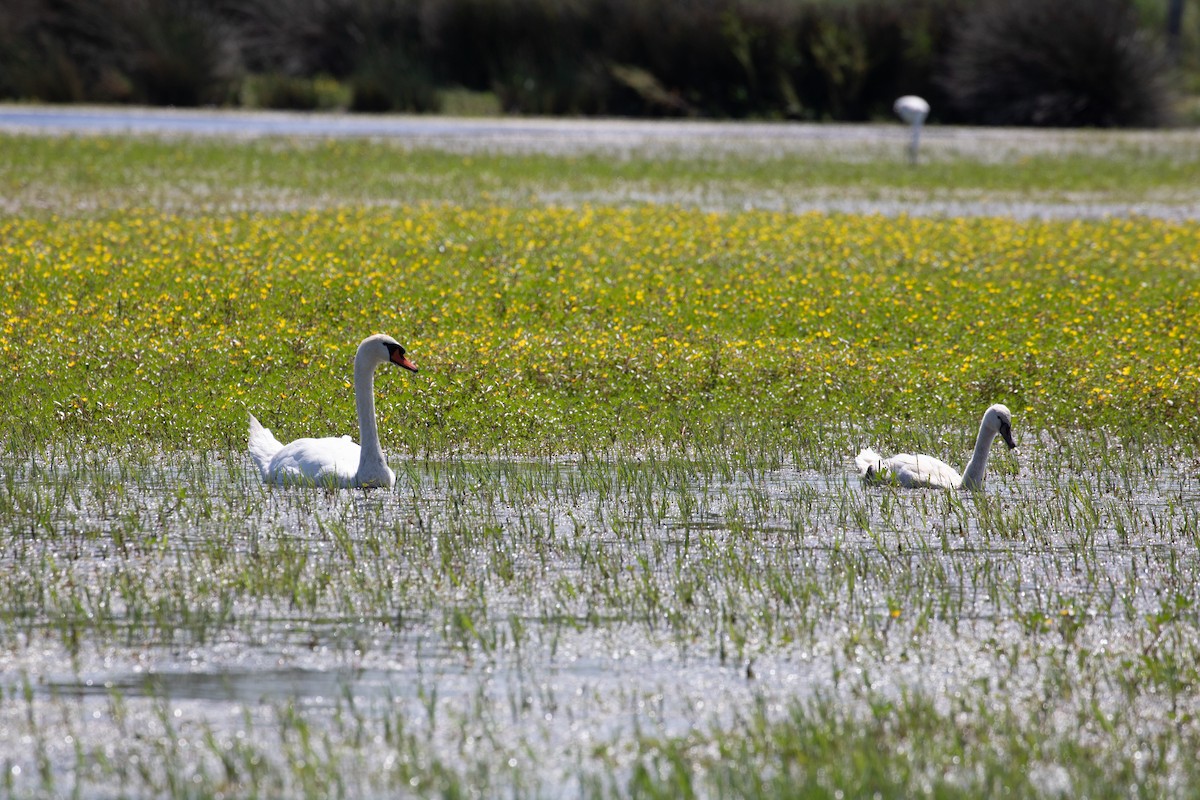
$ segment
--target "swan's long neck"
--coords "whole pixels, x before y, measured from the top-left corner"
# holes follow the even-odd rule
[[[355,358],[354,373],[355,397],[360,433],[360,450],[359,475],[363,474],[365,468],[385,465],[384,455],[380,444],[375,409],[373,386],[373,379],[376,365],[360,354]]]
[[[919,145],[920,137],[923,120],[915,122],[912,126],[912,136],[909,148],[909,157],[912,164],[918,163]]]
[[[989,454],[997,432],[987,427],[986,420],[981,423],[972,456],[968,463],[962,477],[962,487],[969,489],[978,489],[982,487]]]

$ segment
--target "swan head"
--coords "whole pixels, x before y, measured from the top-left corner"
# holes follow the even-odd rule
[[[929,103],[919,96],[905,95],[896,100],[893,107],[896,114],[905,122],[909,124],[919,124],[924,121],[930,110]]]
[[[994,435],[999,434],[1010,450],[1017,447],[1013,438],[1011,427],[1011,412],[1004,404],[995,404],[989,407],[984,417],[983,426]]]
[[[392,363],[412,372],[417,372],[418,368],[407,358],[405,349],[393,338],[385,334],[375,334],[363,340],[358,349],[356,359],[366,359],[375,367],[386,363]]]

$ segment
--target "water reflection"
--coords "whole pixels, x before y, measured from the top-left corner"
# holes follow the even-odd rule
[[[346,738],[346,718],[385,741],[398,723],[423,731],[431,752],[452,759],[467,736],[498,739],[474,755],[507,763],[515,748],[534,758],[538,785],[559,786],[576,770],[609,770],[591,754],[651,730],[666,736],[730,722],[749,706],[786,714],[790,702],[822,695],[861,703],[855,685],[894,697],[908,692],[961,693],[1002,681],[1016,698],[1043,692],[1041,665],[1067,647],[1086,646],[1089,656],[1055,667],[1104,703],[1133,703],[1151,722],[1160,718],[1150,702],[1119,696],[1104,653],[1150,653],[1163,641],[1146,619],[1179,620],[1200,577],[1200,481],[1176,453],[1149,451],[1133,465],[1084,440],[1026,448],[1021,460],[997,465],[982,495],[860,486],[847,455],[844,469],[815,470],[777,459],[743,463],[660,455],[544,461],[494,458],[392,459],[399,479],[394,493],[264,488],[242,454],[55,454],[5,462],[0,504],[8,532],[0,544],[0,690],[25,702],[0,713],[0,747],[35,775],[38,756],[28,742],[70,736],[110,748],[130,721],[154,731],[164,709],[215,737],[240,732],[267,747],[287,708],[327,737]],[[72,771],[77,750],[65,747],[48,757],[64,773]]]

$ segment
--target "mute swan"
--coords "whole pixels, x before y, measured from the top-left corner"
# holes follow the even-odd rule
[[[334,487],[391,488],[394,484],[394,474],[385,461],[378,434],[373,393],[374,370],[386,363],[392,363],[415,373],[418,368],[405,356],[405,350],[395,339],[383,334],[375,334],[363,340],[357,350],[354,362],[354,383],[361,447],[348,437],[302,438],[283,445],[251,414],[249,418],[249,451],[261,472],[264,482],[282,485],[317,485]]]
[[[919,139],[922,126],[930,110],[929,103],[919,96],[911,95],[905,95],[896,100],[893,107],[898,116],[906,123],[912,127],[912,138],[909,149],[910,162],[916,165],[918,158]]]
[[[922,488],[926,487],[952,489],[963,488],[974,490],[982,488],[988,456],[995,437],[999,434],[1010,449],[1016,449],[1011,430],[1011,414],[1008,408],[1000,403],[988,408],[982,420],[972,456],[962,476],[947,464],[931,456],[902,453],[885,459],[870,448],[862,450],[855,460],[864,481],[879,483],[894,483],[907,488]]]

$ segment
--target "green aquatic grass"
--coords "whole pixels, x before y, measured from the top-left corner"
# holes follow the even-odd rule
[[[163,455],[137,449],[83,456],[64,450],[3,460],[0,647],[13,666],[4,673],[3,733],[11,794],[26,797],[74,786],[135,796],[316,791],[357,795],[406,789],[422,797],[474,787],[488,795],[553,796],[568,786],[590,795],[788,796],[792,786],[814,793],[1049,795],[1111,786],[1172,797],[1190,783],[1197,728],[1197,486],[1183,455],[1161,441],[1116,458],[1103,438],[1080,436],[1031,446],[1020,460],[998,458],[986,496],[862,488],[848,470],[798,470],[787,464],[653,454],[567,461],[466,458],[400,460],[398,493],[266,489],[242,455]]]
[[[1129,720],[1081,709],[1074,722],[1094,735],[1082,738],[1077,732],[1032,732],[1030,726],[1048,724],[1035,709],[1019,708],[1003,700],[934,698],[909,694],[896,699],[868,695],[869,714],[860,718],[848,713],[840,702],[828,698],[792,706],[782,721],[767,718],[761,709],[749,709],[733,730],[675,740],[642,742],[643,763],[627,785],[613,787],[612,796],[807,798],[850,796],[971,798],[983,796],[1052,797],[1065,795],[1104,798],[1177,795],[1180,785],[1196,781],[1195,765],[1180,755],[1196,743],[1193,732],[1179,742],[1169,735],[1143,733],[1132,742],[1122,738],[1130,732]]]
[[[568,142],[560,154],[488,152],[487,145],[464,144],[461,152],[396,142],[362,140],[266,139],[243,141],[191,139],[5,136],[0,151],[0,196],[26,213],[91,213],[98,209],[167,207],[183,212],[353,204],[448,202],[470,206],[497,203],[535,205],[547,199],[597,198],[626,203],[645,196],[691,205],[735,209],[780,197],[782,202],[820,192],[859,198],[902,197],[906,203],[933,198],[1005,198],[1030,201],[1134,203],[1180,197],[1194,204],[1200,169],[1193,138],[1164,134],[1156,139],[1103,132],[1046,133],[1061,142],[1055,147],[1032,146],[1023,134],[973,145],[966,131],[944,144],[928,144],[926,163],[914,170],[904,160],[905,132],[896,126],[894,145],[847,140],[795,146],[698,140],[689,144],[589,150]]]

